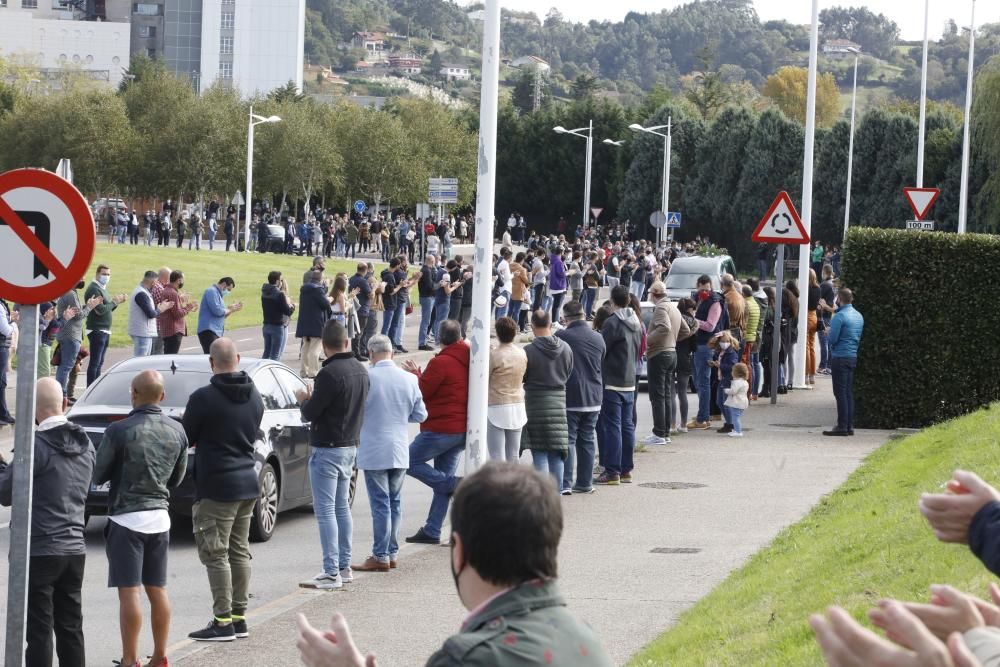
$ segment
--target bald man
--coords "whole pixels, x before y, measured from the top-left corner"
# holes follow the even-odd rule
[[[183,418],[183,425],[190,441],[195,447],[195,502],[193,508],[193,526],[199,557],[206,568],[213,599],[213,618],[205,628],[188,634],[195,641],[230,641],[248,636],[246,619],[251,571],[249,533],[255,502],[260,493],[255,457],[255,443],[264,412],[263,400],[249,376],[239,369],[240,357],[234,342],[226,337],[214,340],[209,349],[209,360],[213,373],[210,384],[190,394]]]
[[[85,567],[84,512],[95,459],[94,449],[85,431],[79,426],[68,422],[63,413],[66,405],[61,385],[53,377],[37,380],[35,419],[38,423],[34,441],[33,500],[28,590],[26,665],[51,665],[53,660],[53,630],[55,635],[55,649],[60,665],[84,665],[86,660],[82,622],[81,591]],[[0,504],[10,506],[12,502],[13,467],[0,458]]]
[[[144,587],[150,603],[153,628],[154,650],[148,666],[167,665],[166,649],[170,624],[171,609],[166,590],[170,523],[169,510],[170,490],[180,484],[186,472],[188,442],[183,427],[175,420],[163,414],[159,405],[165,397],[164,380],[158,371],[146,370],[134,377],[131,384],[132,411],[126,419],[111,424],[105,432],[98,450],[93,482],[97,484],[110,483],[106,550],[109,566],[108,587],[118,589],[122,646],[121,666],[130,667],[140,665],[138,644],[142,623],[142,604],[139,586]]]
[[[153,284],[150,290],[153,297],[154,307],[158,307],[165,299],[163,295],[164,288],[170,283],[170,277],[172,272],[169,267],[163,266],[158,271],[158,278]],[[158,335],[153,339],[151,355],[160,355],[164,354],[164,342],[162,332],[158,331]]]

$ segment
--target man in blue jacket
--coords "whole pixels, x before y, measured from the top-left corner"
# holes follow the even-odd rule
[[[835,429],[822,432],[824,436],[853,436],[854,404],[853,384],[857,361],[857,356],[864,325],[864,318],[853,306],[853,293],[848,288],[842,288],[839,293],[838,298],[840,306],[832,320],[828,337],[831,353],[832,381],[834,394],[837,405],[838,420]]]
[[[198,337],[205,354],[209,354],[211,345],[216,340],[223,337],[225,328],[225,319],[235,312],[242,310],[243,304],[239,302],[227,307],[223,299],[235,288],[235,281],[230,277],[222,277],[217,284],[211,286],[204,292],[199,310],[198,325]]]

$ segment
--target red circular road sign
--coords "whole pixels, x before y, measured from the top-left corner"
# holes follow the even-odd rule
[[[0,279],[0,297],[19,303],[32,305],[54,300],[71,290],[86,273],[93,257],[96,239],[92,214],[82,194],[70,183],[54,173],[38,169],[19,169],[0,174],[0,265],[3,269]]]

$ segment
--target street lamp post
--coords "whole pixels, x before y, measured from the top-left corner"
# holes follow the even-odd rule
[[[969,49],[964,131],[963,132],[963,147],[961,181],[958,224],[957,233],[962,234],[966,233],[968,209],[968,188],[970,153],[970,140],[971,110],[974,81],[974,55],[975,33],[975,0],[972,0],[972,21],[969,27]]]
[[[916,188],[922,188],[924,181],[925,128],[926,122],[928,59],[929,7],[930,0],[925,0],[925,14],[923,46],[919,120]]]
[[[629,129],[635,132],[644,132],[664,138],[663,173],[661,187],[661,204],[664,216],[668,216],[670,186],[669,181],[672,153],[672,116],[668,116],[668,124],[655,126],[647,128],[637,124],[630,125]],[[657,228],[656,233],[657,248],[662,243],[662,228]],[[667,129],[665,134],[657,130]]]
[[[252,193],[253,163],[254,129],[259,124],[280,122],[281,118],[277,116],[262,117],[254,114],[251,105],[249,113],[247,165],[245,213],[244,248],[245,252],[249,252],[250,244],[250,230],[252,211]]]
[[[585,168],[584,205],[583,216],[583,227],[585,231],[589,226],[589,222],[591,198],[592,149],[593,147],[593,121],[591,120],[587,127],[578,128],[569,130],[561,126],[557,126],[553,128],[556,133],[561,134],[570,134],[586,139],[586,150],[587,148]]]
[[[860,50],[850,46],[847,50],[855,54],[854,67],[853,84],[849,148],[845,204],[844,237],[846,241],[846,235],[849,227],[852,187],[853,161],[853,154],[855,127],[858,65],[860,56]]]

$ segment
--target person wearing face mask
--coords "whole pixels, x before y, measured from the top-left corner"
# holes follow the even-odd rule
[[[107,290],[111,275],[111,270],[107,265],[101,264],[97,267],[95,278],[87,288],[83,299],[89,303],[95,297],[100,297],[100,303],[91,308],[86,319],[86,331],[90,347],[90,354],[87,372],[87,386],[92,385],[101,374],[105,355],[109,344],[114,310],[127,299],[125,294],[119,294],[113,297]]]
[[[698,278],[696,298],[698,303],[695,315],[698,327],[695,337],[697,345],[694,357],[694,375],[698,398],[698,412],[695,420],[686,425],[689,430],[706,430],[710,428],[709,422],[712,397],[712,369],[709,362],[712,361],[713,353],[708,344],[717,333],[729,329],[728,309],[724,307],[724,300],[721,294],[713,290],[712,279],[707,275],[703,275]]]
[[[569,612],[557,586],[557,554],[563,527],[562,510],[557,492],[548,477],[512,462],[491,462],[469,477],[457,488],[452,506],[451,569],[459,599],[470,612],[457,633],[426,661],[427,667],[443,667],[450,665],[502,667],[531,664],[572,665],[576,667],[607,667],[613,663],[595,632]],[[297,642],[302,662],[309,667],[359,667],[376,664],[375,654],[363,655],[354,642],[344,615],[334,614],[329,632],[315,629],[301,613],[298,617],[299,636]]]
[[[204,292],[201,303],[198,321],[198,337],[205,354],[208,354],[212,343],[224,335],[225,321],[232,313],[242,310],[243,306],[242,302],[237,302],[230,306],[225,305],[224,298],[228,296],[235,287],[235,281],[230,277],[222,277],[217,284],[211,286]]]
[[[171,302],[171,307],[161,314],[158,319],[160,332],[163,339],[163,354],[178,354],[183,337],[187,335],[187,327],[185,319],[188,314],[198,310],[198,303],[190,302],[181,291],[184,286],[184,274],[180,271],[172,271],[169,275],[169,281],[162,291],[162,300]]]

